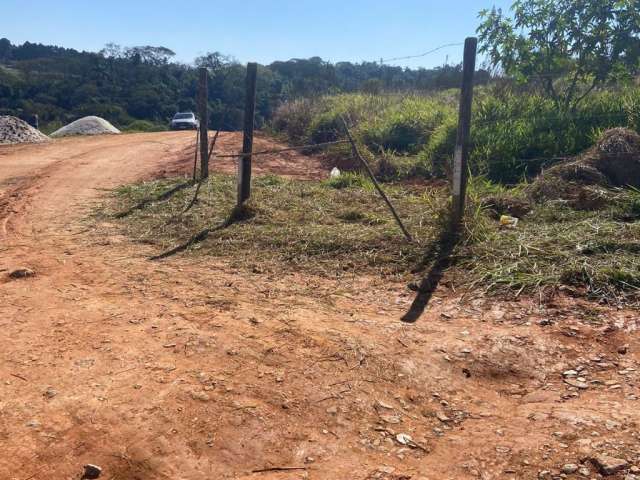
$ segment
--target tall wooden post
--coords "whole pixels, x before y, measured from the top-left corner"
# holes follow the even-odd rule
[[[201,178],[204,179],[208,178],[209,174],[209,152],[208,131],[209,125],[208,116],[208,72],[207,68],[200,68],[199,73],[198,104],[198,112],[200,123],[200,147],[201,169]]]
[[[458,233],[464,214],[467,190],[468,174],[468,160],[470,152],[470,139],[473,93],[477,48],[477,38],[467,38],[465,42],[464,53],[463,76],[459,113],[459,119],[453,169],[453,178],[452,229],[454,233]]]
[[[251,195],[251,179],[254,130],[256,101],[257,69],[257,63],[249,63],[247,67],[245,107],[244,118],[243,152],[244,156],[240,159],[238,177],[238,200],[237,202],[239,206],[249,199]]]

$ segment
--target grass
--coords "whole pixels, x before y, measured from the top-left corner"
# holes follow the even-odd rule
[[[374,95],[360,93],[331,95],[313,99],[296,100],[281,106],[275,113],[271,123],[274,132],[293,144],[307,144],[335,140],[342,136],[341,117],[346,117],[352,123],[352,130],[365,156],[372,161],[381,178],[446,177],[454,149],[457,125],[457,90],[437,93]],[[533,177],[553,162],[552,158],[574,155],[591,146],[604,130],[620,126],[640,130],[640,87],[631,87],[596,92],[583,101],[575,112],[561,112],[552,100],[534,93],[515,92],[494,87],[477,88],[474,104],[471,136],[472,150],[470,165],[474,174],[485,176],[493,181],[512,185]],[[348,146],[338,146],[327,150],[337,163],[352,156]],[[375,157],[387,160],[382,164],[376,162]]]
[[[275,176],[257,177],[254,184],[253,197],[246,214],[229,226],[212,231],[206,240],[192,247],[189,253],[222,257],[250,269],[257,265],[275,268],[290,268],[333,277],[350,273],[391,275],[400,280],[416,279],[411,272],[424,261],[423,256],[443,229],[448,202],[446,188],[392,184],[385,186],[416,241],[408,244],[369,182],[355,173],[337,179],[315,182],[286,180]],[[602,301],[634,304],[640,299],[640,192],[632,190],[612,191],[609,208],[595,212],[575,211],[559,201],[537,206],[513,229],[505,229],[480,206],[483,198],[492,195],[524,196],[524,187],[508,189],[475,177],[470,184],[470,199],[463,241],[456,250],[452,277],[459,287],[481,288],[492,293],[514,296],[556,291],[563,286],[578,294]],[[154,245],[159,253],[186,242],[197,232],[225,224],[234,207],[236,180],[227,176],[213,176],[202,188],[199,202],[184,214],[194,189],[183,190],[165,202],[153,204],[118,221],[119,228],[138,241]],[[183,181],[176,179],[126,186],[119,189],[99,214],[111,217],[149,197],[156,196]]]
[[[211,233],[205,241],[193,247],[192,251],[220,257],[230,257],[249,266],[262,263],[277,265],[282,264],[319,273],[335,274],[351,270],[374,270],[381,274],[401,275],[418,262],[425,245],[437,231],[437,220],[432,211],[434,195],[444,200],[437,192],[430,193],[393,185],[386,186],[388,193],[418,240],[415,244],[408,244],[381,200],[368,181],[354,174],[321,182],[292,181],[273,176],[257,177],[254,183],[252,200],[249,205],[252,215]],[[168,201],[137,211],[121,220],[121,226],[127,234],[139,241],[155,245],[160,252],[187,241],[196,233],[204,229],[223,225],[233,211],[236,187],[235,178],[217,175],[212,177],[201,189],[198,203],[186,213],[182,213],[192,198],[193,189],[179,192]],[[183,181],[177,179],[126,186],[118,189],[113,200],[102,213],[108,215],[127,210],[144,199],[158,195]]]

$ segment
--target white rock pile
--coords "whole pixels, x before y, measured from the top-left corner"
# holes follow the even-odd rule
[[[6,145],[26,143],[42,143],[50,140],[48,137],[25,122],[13,116],[0,116],[0,145]]]
[[[94,135],[117,134],[122,133],[110,123],[102,118],[94,116],[88,116],[75,121],[51,134],[54,138],[79,135]]]

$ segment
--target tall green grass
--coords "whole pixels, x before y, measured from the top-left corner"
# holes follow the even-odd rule
[[[284,105],[277,110],[272,121],[272,128],[293,143],[316,143],[334,140],[342,136],[342,117],[347,118],[353,126],[355,136],[370,158],[382,158],[388,170],[397,176],[441,177],[447,174],[454,148],[457,124],[457,91],[448,91],[430,95],[395,95],[343,94],[296,101]],[[640,130],[640,89],[636,87],[622,90],[597,92],[589,97],[573,112],[561,112],[552,100],[535,94],[496,93],[490,89],[479,89],[474,102],[471,167],[473,173],[503,183],[514,183],[536,174],[559,157],[574,155],[590,147],[603,130],[619,126]],[[345,147],[337,147],[328,153],[336,157],[350,156],[350,150]]]

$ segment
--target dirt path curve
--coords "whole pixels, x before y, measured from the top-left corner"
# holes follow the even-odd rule
[[[193,479],[384,479],[535,478],[543,468],[556,469],[595,451],[637,460],[638,397],[636,319],[634,312],[592,310],[588,322],[562,304],[543,311],[531,302],[498,305],[479,298],[437,297],[431,310],[415,325],[402,325],[398,320],[412,299],[405,287],[374,278],[321,279],[292,272],[247,272],[221,261],[181,257],[155,264],[146,260],[150,252],[124,238],[96,236],[86,219],[93,202],[100,199],[105,189],[157,175],[188,171],[193,152],[193,135],[181,132],[63,140],[47,145],[0,148],[0,479],[18,480],[43,478],[76,479],[86,462],[102,466],[106,480]],[[262,159],[256,171],[310,178],[325,174],[321,162],[294,154]],[[562,371],[586,364],[581,374],[598,381],[585,389],[565,384]],[[37,271],[36,277],[11,280],[7,273],[23,265]],[[240,145],[238,135],[222,135],[222,150],[232,152]],[[549,314],[563,323],[542,329],[537,322]],[[233,171],[233,162],[225,162],[220,169]],[[619,354],[626,343],[630,353]]]

